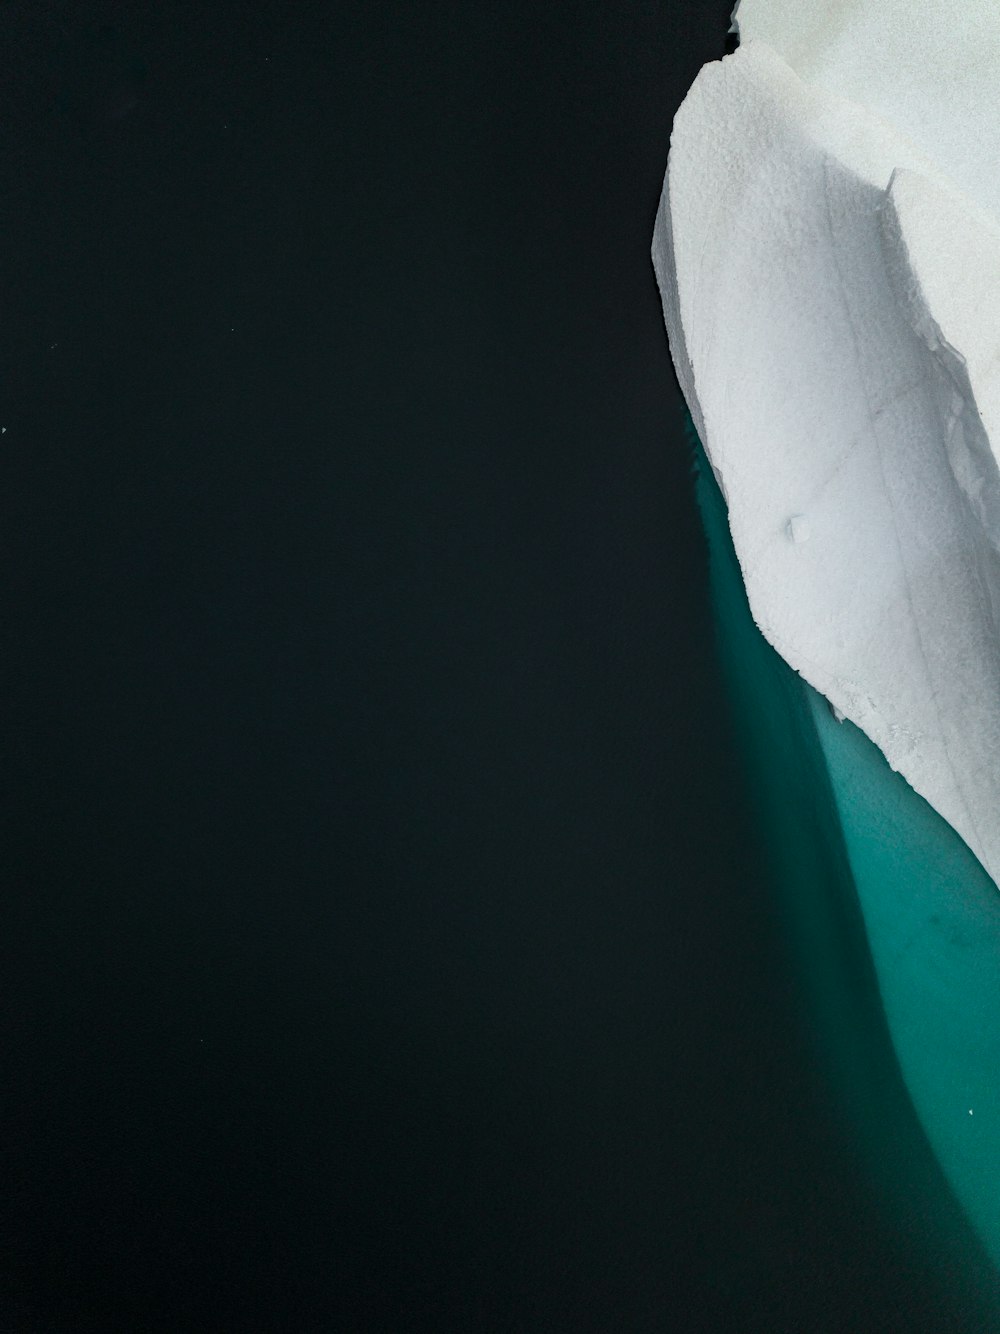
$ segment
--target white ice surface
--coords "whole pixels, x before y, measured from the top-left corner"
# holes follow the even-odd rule
[[[848,36],[859,5],[792,6],[783,0],[744,0],[737,15],[743,44],[736,53],[703,69],[676,117],[653,251],[675,365],[697,427],[728,502],[732,533],[755,619],[770,642],[838,710],[860,726],[915,788],[953,825],[1000,884],[1000,477],[991,443],[1000,440],[1000,233],[992,219],[998,180],[969,197],[969,152],[947,158],[948,127],[924,142],[917,94],[906,93],[927,60],[926,34],[894,39],[914,66],[880,84],[877,40],[890,41],[893,14],[914,12],[895,0],[864,10],[861,42]],[[939,32],[945,67],[969,49]],[[996,128],[974,123],[998,141],[1000,112]]]
[[[1000,217],[1000,174],[997,170],[997,152],[1000,139],[1000,36],[996,0],[739,0],[733,19],[742,41],[766,41],[807,83],[871,109],[949,175],[962,193]]]

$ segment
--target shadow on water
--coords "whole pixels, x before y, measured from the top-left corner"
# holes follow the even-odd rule
[[[797,961],[798,981],[811,1041],[889,1231],[960,1299],[960,1318],[974,1328],[996,1328],[1000,1322],[998,1275],[946,1176],[914,1106],[890,1028],[869,936],[856,878],[858,842],[843,826],[843,773],[830,775],[830,750],[820,740],[826,704],[771,648],[753,622],[728,527],[725,503],[690,421],[688,434],[695,452],[696,494],[709,544],[712,598],[718,625],[718,647],[741,749],[785,930],[788,956]],[[855,746],[851,762],[855,775],[885,762],[858,732],[862,746]],[[898,866],[895,877],[907,892],[913,860],[898,855],[882,865]],[[921,801],[893,775],[915,802]]]

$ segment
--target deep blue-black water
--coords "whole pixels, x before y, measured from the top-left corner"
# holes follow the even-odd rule
[[[757,779],[721,655],[682,410],[664,336],[648,250],[673,113],[700,65],[724,52],[728,5],[635,1],[544,6],[390,3],[157,5],[10,0],[0,7],[0,722],[4,1148],[0,1328],[21,1332],[963,1330],[986,1327],[953,1249],[962,1231],[924,1156],[915,1169],[953,1248],[938,1256],[873,1167],[817,1032],[799,949],[754,797]]]

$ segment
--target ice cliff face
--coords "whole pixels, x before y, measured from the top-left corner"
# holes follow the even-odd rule
[[[982,0],[803,4],[799,0],[743,0],[737,15],[740,50],[701,71],[676,118],[652,249],[675,366],[698,430],[728,503],[731,529],[754,617],[768,640],[832,705],[862,728],[913,786],[951,823],[1000,884],[1000,320],[1000,26]]]

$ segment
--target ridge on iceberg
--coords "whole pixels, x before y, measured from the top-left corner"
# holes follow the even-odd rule
[[[736,15],[742,46],[700,72],[676,117],[652,248],[677,375],[729,509],[730,526],[754,619],[781,656],[877,744],[892,765],[958,831],[998,884],[1000,869],[1000,346],[1000,95],[984,96],[981,85],[1000,65],[1000,29],[983,3],[967,0],[958,19],[947,4],[835,3],[816,9],[791,0],[743,0]]]

